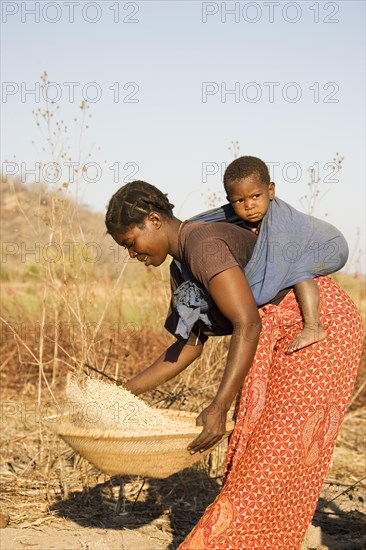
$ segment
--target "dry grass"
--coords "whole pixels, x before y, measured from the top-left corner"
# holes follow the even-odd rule
[[[0,474],[2,490],[1,505],[9,512],[12,526],[39,526],[61,517],[69,517],[79,524],[111,528],[132,527],[148,531],[147,525],[157,526],[171,536],[182,535],[195,524],[205,508],[215,498],[220,486],[225,446],[220,446],[199,465],[163,480],[147,479],[142,487],[144,480],[137,478],[123,478],[125,500],[118,504],[120,480],[102,474],[80,457],[76,456],[68,446],[41,426],[42,416],[51,414],[55,411],[51,401],[42,401],[41,409],[37,408],[38,388],[37,372],[32,372],[32,367],[24,362],[21,366],[17,361],[17,353],[10,358],[1,370],[2,377],[8,384],[2,395],[3,403],[2,455]],[[160,406],[199,410],[203,400],[208,398],[215,388],[209,388],[204,398],[197,383],[190,389],[186,384],[191,384],[196,371],[198,377],[203,377],[204,365],[197,365],[178,382],[174,381],[149,394],[148,401]],[[128,368],[130,373],[140,369],[143,361],[151,360],[156,353],[150,350],[140,355],[141,343],[154,342],[156,347],[164,345],[153,333],[145,333],[132,343],[128,362],[132,356],[133,367]],[[61,365],[53,389],[56,399],[62,399],[68,365]],[[114,375],[114,362],[118,360],[120,348],[114,348],[110,355],[110,362],[104,371]],[[129,515],[117,515],[113,513],[118,506]],[[27,372],[27,383],[23,384],[21,372]],[[51,376],[51,366],[46,366],[45,375]],[[211,350],[211,355],[216,355],[218,350]]]

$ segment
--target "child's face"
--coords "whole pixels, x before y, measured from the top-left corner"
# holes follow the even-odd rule
[[[268,184],[261,181],[259,174],[255,172],[249,176],[236,181],[230,184],[227,190],[227,199],[231,204],[237,216],[249,223],[255,225],[261,221],[268,209],[270,202],[275,195],[275,184],[272,182]]]

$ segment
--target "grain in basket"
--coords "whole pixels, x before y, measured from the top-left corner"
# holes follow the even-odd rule
[[[69,380],[66,390],[66,395],[73,423],[78,426],[88,428],[90,427],[136,433],[139,429],[145,432],[158,429],[164,432],[173,431],[182,426],[181,422],[167,417],[163,411],[151,407],[141,399],[122,387],[110,384],[97,379],[87,378],[81,386],[74,378]]]

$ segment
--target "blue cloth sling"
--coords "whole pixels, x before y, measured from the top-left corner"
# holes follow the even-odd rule
[[[300,212],[285,202],[276,197],[271,201],[267,212],[262,221],[258,237],[251,257],[244,269],[245,274],[258,306],[264,305],[274,298],[280,290],[290,287],[304,280],[336,272],[344,266],[349,254],[347,242],[341,232],[331,224]],[[203,321],[210,329],[214,328],[214,321],[208,312],[213,302],[208,292],[193,276],[186,265],[174,260],[182,274],[184,281],[174,292],[173,301],[180,318],[175,333],[187,339],[197,319]],[[237,217],[231,205],[227,204],[194,216],[190,221],[218,222],[223,221],[243,226],[243,221]]]

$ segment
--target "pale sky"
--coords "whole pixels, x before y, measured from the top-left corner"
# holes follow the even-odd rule
[[[365,116],[364,1],[313,2],[200,2],[196,1],[80,2],[2,2],[1,76],[2,80],[2,170],[22,175],[39,161],[49,162],[53,159],[41,150],[47,145],[35,123],[31,110],[39,107],[37,82],[45,69],[53,85],[47,90],[60,108],[60,116],[67,125],[72,160],[77,160],[79,134],[73,119],[80,116],[81,99],[89,99],[91,118],[82,143],[82,154],[99,165],[98,171],[90,165],[89,178],[82,186],[82,200],[96,210],[103,212],[110,197],[119,186],[130,179],[144,179],[168,193],[179,217],[185,218],[207,208],[207,197],[222,190],[222,172],[234,156],[228,148],[233,140],[240,143],[239,154],[258,156],[271,165],[279,196],[299,209],[303,209],[300,199],[308,190],[308,167],[313,166],[321,179],[319,185],[320,194],[327,193],[314,212],[343,230],[352,251],[348,270],[366,270],[353,248],[364,250],[365,188]],[[342,170],[334,175],[332,162],[336,152],[345,157]],[[62,165],[61,182],[66,179],[67,167]],[[363,238],[357,240],[358,230]]]

